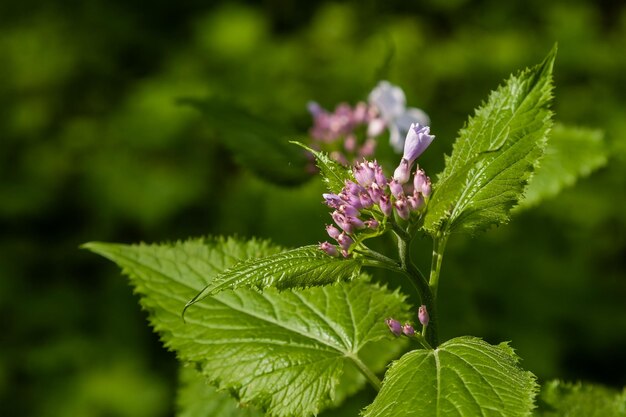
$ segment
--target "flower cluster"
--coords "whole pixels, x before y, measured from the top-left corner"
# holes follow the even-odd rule
[[[344,165],[349,165],[349,161],[359,158],[366,158],[373,155],[376,145],[376,137],[380,135],[384,128],[384,123],[378,117],[378,110],[364,102],[359,102],[354,108],[345,103],[340,103],[332,113],[322,108],[318,103],[310,102],[308,106],[309,111],[313,117],[313,126],[310,130],[311,137],[315,140],[314,147],[329,151],[331,158]],[[359,130],[365,130],[367,138],[363,141],[360,137]]]
[[[394,215],[404,220],[409,220],[412,212],[419,212],[425,205],[425,201],[431,194],[431,183],[424,171],[418,168],[415,172],[412,185],[409,181],[413,163],[432,141],[435,137],[430,135],[428,127],[414,124],[407,135],[404,155],[392,178],[385,177],[381,166],[375,161],[364,161],[353,166],[352,171],[355,181],[347,180],[344,187],[339,194],[323,194],[326,205],[334,209],[331,216],[336,225],[328,225],[326,229],[329,236],[337,242],[339,249],[328,242],[321,243],[319,248],[332,256],[336,256],[340,253],[345,257],[350,256],[350,250],[356,239],[356,232],[362,229],[376,231],[390,216]]]
[[[415,336],[415,330],[413,326],[408,322],[403,325],[397,320],[388,317],[385,321],[391,333],[398,337],[402,334],[408,337],[412,337]],[[418,310],[418,319],[420,323],[424,328],[428,326],[429,320],[429,316],[425,305],[421,305]]]

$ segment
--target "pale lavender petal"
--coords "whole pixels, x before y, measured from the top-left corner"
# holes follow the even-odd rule
[[[398,117],[405,111],[406,103],[406,98],[404,93],[401,88],[393,85],[387,81],[381,81],[372,91],[369,96],[369,102],[373,105],[377,107],[384,119],[389,121]]]

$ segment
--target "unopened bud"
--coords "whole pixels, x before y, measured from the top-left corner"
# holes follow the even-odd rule
[[[368,191],[372,201],[376,204],[380,203],[380,199],[384,194],[384,192],[382,188],[376,183],[372,183],[368,189]]]
[[[319,249],[320,249],[325,252],[329,255],[335,257],[339,254],[337,249],[335,245],[330,244],[330,243],[326,241],[319,244]]]
[[[405,323],[403,327],[402,326],[402,331],[406,336],[411,337],[415,335],[415,331],[413,327],[409,323]]]
[[[391,332],[396,336],[400,336],[402,333],[402,326],[400,322],[394,319],[390,318],[389,318],[385,320],[385,321]]]
[[[429,320],[429,314],[425,305],[421,305],[418,310],[418,318],[420,322],[424,327],[428,326]]]
[[[424,199],[421,193],[414,192],[414,194],[406,198],[409,206],[412,211],[416,211],[422,208],[424,204]]]
[[[406,158],[402,158],[400,163],[394,172],[393,179],[402,184],[407,183],[410,177],[410,167],[409,162]]]
[[[326,228],[326,230],[329,236],[334,239],[337,239],[340,233],[341,233],[339,229],[332,225],[327,225]]]
[[[369,208],[373,206],[373,204],[374,204],[370,195],[368,192],[364,192],[359,194],[360,201],[363,208]]]
[[[343,250],[348,250],[350,247],[354,242],[352,238],[346,234],[342,233],[338,236],[337,241]]]
[[[379,222],[375,219],[370,219],[366,221],[365,220],[365,224],[368,228],[372,229],[374,229],[378,228],[379,224]]]
[[[394,206],[399,217],[400,217],[405,220],[408,220],[410,216],[410,209],[406,198],[399,198],[394,204]]]
[[[394,178],[389,184],[389,185],[391,192],[394,196],[394,197],[399,198],[403,195],[404,195],[404,190],[402,184],[397,180]]]
[[[379,205],[379,206],[381,210],[385,216],[390,216],[392,212],[393,206],[390,197],[386,195],[383,195],[380,200]]]
[[[414,179],[414,190],[424,195],[424,197],[428,197],[431,192],[431,183],[430,178],[426,176],[424,171],[422,169],[418,169],[415,174]]]

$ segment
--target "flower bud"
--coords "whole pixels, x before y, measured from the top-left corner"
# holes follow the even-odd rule
[[[363,162],[356,165],[353,169],[353,174],[359,185],[366,187],[373,183],[375,179],[375,174],[374,170],[370,164]],[[358,190],[361,192],[363,190]]]
[[[392,213],[393,206],[390,197],[386,195],[383,195],[380,200],[379,205],[379,206],[381,210],[385,216],[390,216]]]
[[[385,320],[385,321],[391,332],[396,336],[400,336],[402,333],[402,326],[400,322],[394,319],[390,318],[389,318]]]
[[[359,196],[360,202],[363,208],[371,208],[374,204],[370,195],[368,192],[364,192],[359,194]]]
[[[409,323],[405,323],[403,327],[402,326],[402,331],[406,336],[411,337],[415,335],[415,331],[413,327]]]
[[[376,204],[380,203],[380,199],[384,194],[384,192],[382,188],[375,182],[373,183],[372,183],[368,189],[368,191],[372,201]]]
[[[379,222],[375,219],[370,219],[366,221],[365,220],[365,224],[368,228],[372,229],[374,229],[378,228],[379,224]]]
[[[428,326],[429,320],[429,315],[427,309],[425,305],[421,305],[418,310],[418,318],[420,322],[424,327]]]
[[[424,170],[418,169],[415,174],[414,179],[414,191],[421,193],[426,197],[430,196],[431,188],[431,183],[430,178],[426,176]]]
[[[342,214],[346,216],[353,216],[351,217],[357,216],[360,214],[359,210],[353,206],[344,204],[342,204],[338,209],[338,211]]]
[[[375,181],[382,189],[386,186],[388,182],[386,177],[385,176],[381,166],[377,164],[377,166],[375,170]]]
[[[364,222],[359,218],[357,217],[349,216],[351,217],[346,217],[346,221],[355,228],[360,229],[360,228],[364,228],[365,226]]]
[[[353,225],[347,221],[347,217],[339,212],[340,211],[334,211],[331,215],[331,216],[337,225],[343,230],[347,233],[351,233],[355,230],[354,229]]]
[[[406,198],[403,197],[395,201],[394,206],[399,217],[400,217],[405,220],[408,220],[410,216],[410,209]]]
[[[399,198],[404,195],[404,190],[401,184],[394,178],[389,184],[390,189],[395,198]]]
[[[394,172],[393,179],[397,181],[398,183],[403,184],[407,183],[410,177],[410,169],[409,162],[406,158],[402,158],[400,163]]]
[[[339,255],[338,251],[335,245],[330,244],[330,243],[326,241],[319,244],[319,249],[320,249],[325,252],[329,255],[335,257]]]
[[[343,204],[343,201],[339,195],[327,193],[322,194],[325,201],[324,201],[326,205],[332,208],[339,208],[340,205]]]
[[[345,233],[341,233],[338,237],[337,241],[343,250],[348,250],[350,247],[354,242],[352,238]]]
[[[422,208],[424,204],[424,199],[421,193],[414,192],[414,194],[406,198],[411,211],[416,211]]]
[[[350,256],[351,256],[347,250],[343,249],[341,251],[341,255],[345,258],[350,258]]]
[[[326,230],[329,236],[334,239],[336,240],[341,232],[339,232],[341,231],[332,225],[327,225],[326,228]]]

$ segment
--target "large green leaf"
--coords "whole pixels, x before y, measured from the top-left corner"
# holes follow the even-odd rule
[[[535,415],[539,417],[626,417],[626,388],[621,392],[601,386],[577,383],[566,383],[559,381],[549,381],[542,389],[539,399],[540,406]]]
[[[493,346],[475,337],[459,337],[444,343],[434,350],[416,350],[405,355],[391,366],[384,379],[382,389],[376,399],[365,411],[364,417],[440,417],[473,416],[508,417],[529,416],[533,407],[533,401],[537,388],[535,378],[530,372],[524,371],[518,366],[518,358],[510,347],[505,344]]]
[[[520,209],[534,206],[544,199],[552,197],[559,193],[563,188],[571,186],[580,178],[588,175],[595,170],[605,165],[607,161],[607,152],[604,141],[603,131],[584,128],[564,126],[556,123],[550,135],[545,153],[541,160],[540,165],[531,179],[525,191],[525,198],[520,201]]]
[[[272,287],[282,290],[290,288],[303,288],[326,285],[343,281],[351,280],[358,276],[361,265],[361,260],[353,258],[349,259],[329,256],[315,245],[311,245],[260,258],[255,258],[238,263],[214,277],[210,283],[188,303],[188,307],[209,295],[214,295],[224,290],[244,287],[261,289]]]
[[[316,163],[319,169],[324,182],[331,193],[337,194],[343,189],[346,180],[353,180],[352,175],[350,170],[333,160],[325,153],[314,150],[298,142],[292,142],[293,144],[298,145],[312,153],[316,160]]]
[[[149,311],[150,321],[168,348],[174,350],[182,361],[196,363],[206,378],[220,389],[231,391],[243,403],[267,410],[270,416],[313,415],[335,400],[335,404],[364,385],[366,380],[356,369],[362,369],[364,373],[381,371],[385,361],[393,358],[397,350],[387,349],[389,332],[384,323],[385,317],[394,316],[401,320],[407,317],[403,296],[362,279],[343,285],[336,285],[300,291],[278,291],[270,288],[262,293],[250,290],[225,291],[215,296],[206,298],[188,311],[185,324],[181,318],[181,312],[186,302],[208,284],[218,274],[239,260],[278,253],[281,249],[260,241],[241,242],[231,239],[190,240],[172,245],[130,245],[98,243],[86,244],[87,248],[115,262],[129,275],[143,307]],[[377,360],[365,362],[360,353],[374,348],[380,343]],[[337,387],[342,376],[341,389]]]
[[[262,413],[250,407],[243,407],[239,406],[238,402],[231,397],[225,392],[218,392],[215,387],[210,386],[202,374],[195,370],[191,366],[181,367],[179,379],[180,384],[177,395],[177,417],[263,417]]]
[[[179,102],[199,109],[205,115],[209,124],[215,129],[222,144],[233,153],[240,164],[266,179],[279,184],[293,185],[303,183],[311,177],[307,170],[308,161],[304,152],[290,144],[289,140],[297,136],[297,132],[281,123],[276,121],[272,121],[270,115],[259,116],[240,106],[234,105],[231,101],[214,98],[200,99],[184,99]]]
[[[527,183],[543,153],[551,123],[551,113],[549,106],[552,96],[552,70],[556,52],[555,47],[540,65],[512,77],[502,86],[490,94],[488,101],[479,108],[461,131],[450,156],[446,158],[445,170],[439,175],[425,218],[424,227],[433,237],[441,232],[464,231],[472,232],[488,228],[490,225],[508,222],[511,208],[521,199]]]

